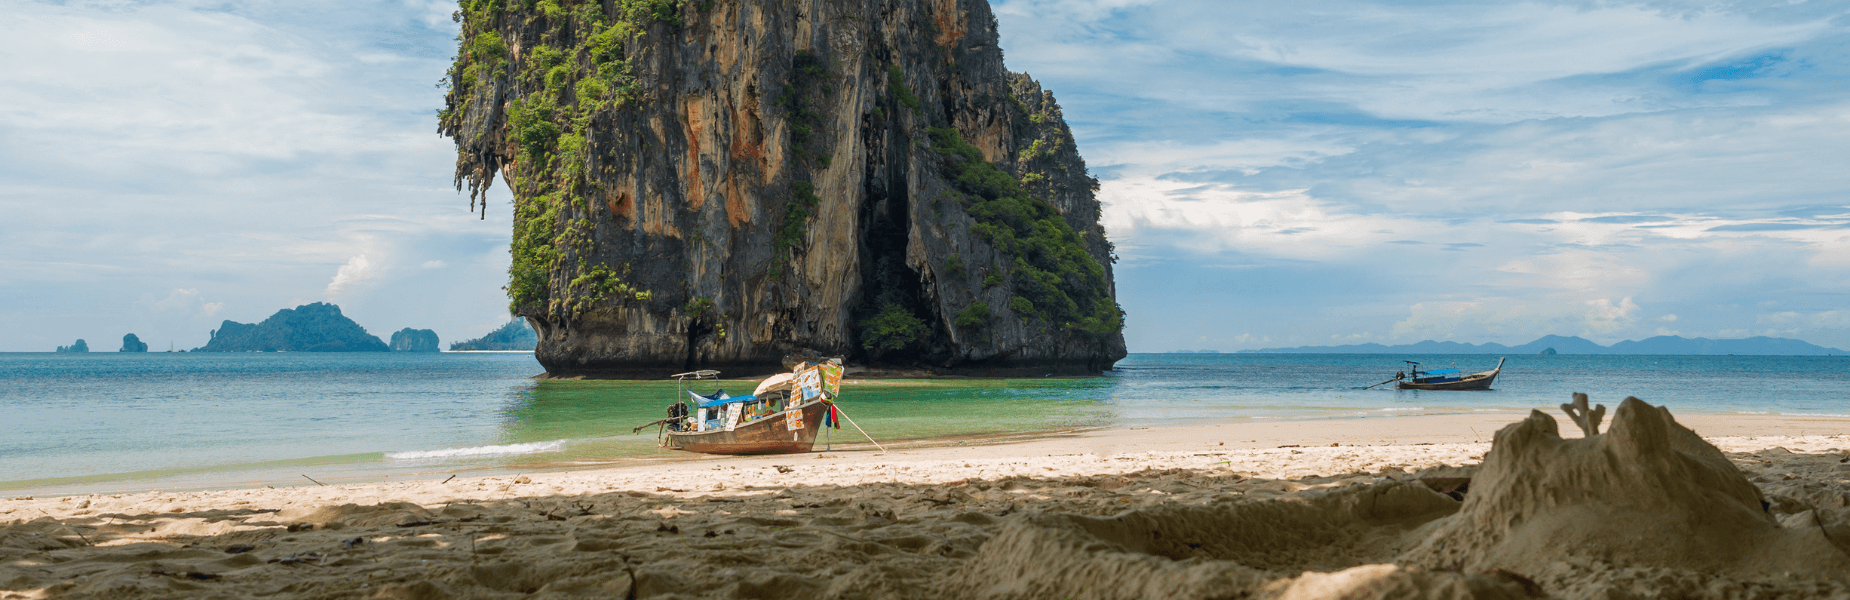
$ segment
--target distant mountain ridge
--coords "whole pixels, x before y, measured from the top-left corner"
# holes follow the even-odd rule
[[[1411,354],[1538,354],[1551,347],[1559,354],[1764,355],[1842,355],[1850,353],[1840,349],[1819,346],[1799,340],[1760,336],[1738,339],[1685,338],[1678,336],[1658,336],[1636,341],[1627,340],[1604,346],[1581,337],[1549,335],[1522,345],[1510,346],[1494,343],[1477,344],[1426,340],[1418,343],[1392,346],[1375,343],[1334,346],[1309,346],[1238,351],[1242,353],[1347,353],[1370,354],[1386,353]]]

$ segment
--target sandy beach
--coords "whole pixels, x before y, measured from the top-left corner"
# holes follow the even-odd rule
[[[1516,412],[1312,421],[1250,421],[1197,426],[1089,431],[1012,443],[921,442],[881,451],[867,444],[838,444],[828,453],[743,458],[708,457],[636,467],[366,484],[0,499],[0,598],[364,598],[474,598],[577,597],[699,598],[1372,597],[1755,598],[1850,597],[1850,582],[1832,568],[1850,561],[1850,419],[1725,415],[1676,417],[1726,457],[1721,465],[1670,429],[1615,423],[1604,435],[1587,438],[1556,410],[1547,424]],[[1660,527],[1653,515],[1678,513],[1690,535],[1711,546],[1751,545],[1751,556],[1645,551],[1605,542]],[[1731,516],[1730,508],[1676,504],[1730,486],[1701,468],[1732,469],[1762,495],[1760,515]],[[1643,475],[1582,493],[1565,491],[1634,455]],[[1507,429],[1501,464],[1482,466],[1498,431]],[[1598,442],[1605,453],[1581,467],[1562,466]],[[1542,542],[1527,543],[1526,523],[1550,523]],[[1730,518],[1749,523],[1711,535],[1702,528]],[[1657,423],[1649,410],[1631,408],[1627,423]],[[1664,500],[1626,488],[1671,489]],[[1559,476],[1533,494],[1517,488]]]

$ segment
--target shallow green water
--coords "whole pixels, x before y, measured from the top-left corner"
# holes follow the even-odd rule
[[[530,354],[20,353],[0,356],[0,489],[9,495],[308,484],[307,476],[329,483],[545,469],[688,456],[657,449],[653,429],[633,436],[631,428],[657,420],[678,394],[674,382],[534,380],[542,370]],[[846,414],[881,441],[989,435],[1108,426],[1159,426],[1245,419],[1372,418],[1391,428],[1394,416],[1553,407],[1580,390],[1609,405],[1630,394],[1678,411],[1850,415],[1850,357],[1630,356],[1512,356],[1494,391],[1420,392],[1357,388],[1390,377],[1402,357],[1377,355],[1131,355],[1102,377],[1082,379],[848,380],[838,401]],[[1427,363],[1480,371],[1496,364],[1494,356],[1425,356]],[[845,427],[824,440],[859,444],[863,437]],[[721,382],[732,393],[749,393],[753,382]]]

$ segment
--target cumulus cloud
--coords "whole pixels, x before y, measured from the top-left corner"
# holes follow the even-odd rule
[[[378,275],[378,272],[366,255],[356,255],[338,269],[325,291],[325,295],[332,300],[337,300],[346,292]]]
[[[1145,271],[1189,281],[1236,267],[1248,283],[1219,286],[1240,292],[1182,319],[1170,296],[1121,291],[1135,327],[1163,327],[1167,333],[1134,332],[1133,340],[1194,337],[1195,323],[1217,320],[1284,345],[1327,342],[1394,322],[1389,337],[1522,342],[1544,334],[1586,335],[1607,342],[1668,331],[1637,307],[1677,316],[1678,332],[1713,336],[1757,323],[1757,313],[1739,308],[1770,298],[1799,302],[1816,314],[1850,289],[1850,169],[1850,51],[1850,7],[1814,4],[1500,2],[1406,4],[1360,0],[1305,4],[1003,0],[996,3],[1010,66],[1037,75],[1060,98],[1087,160],[1101,180],[1105,223],[1120,251],[1120,278],[1139,283]],[[1823,326],[1798,331],[1818,343],[1850,343],[1850,328]],[[1251,323],[1220,316],[1226,309],[1252,316]]]

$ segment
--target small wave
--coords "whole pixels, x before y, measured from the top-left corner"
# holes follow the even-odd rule
[[[383,453],[386,458],[406,460],[423,459],[433,459],[538,453],[559,451],[565,446],[565,440],[554,440],[554,441],[435,450],[390,452]]]
[[[1395,412],[1418,411],[1429,410],[1424,407],[1390,407],[1388,408],[1383,408],[1375,409],[1374,412]]]

